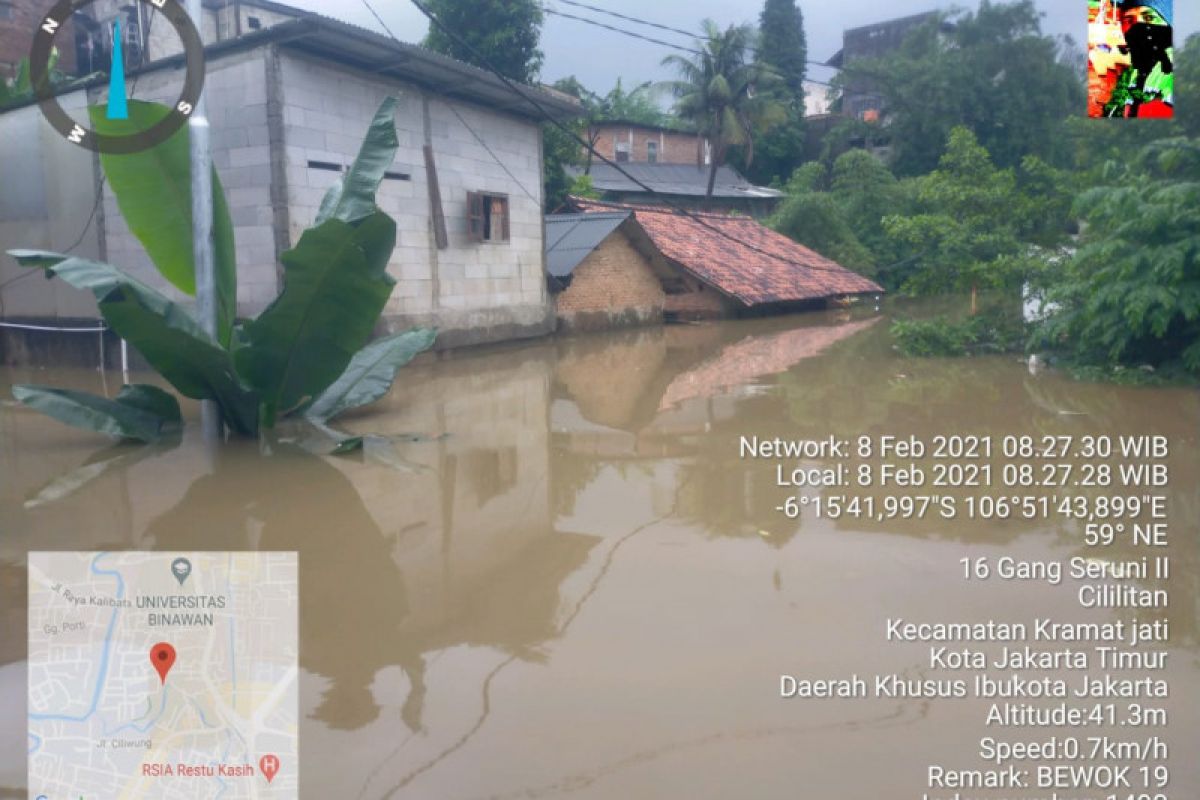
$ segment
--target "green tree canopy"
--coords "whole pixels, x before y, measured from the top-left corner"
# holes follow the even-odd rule
[[[742,145],[745,149],[745,163],[753,163],[755,136],[785,119],[786,110],[778,100],[775,89],[780,79],[773,71],[760,62],[749,60],[750,48],[754,38],[752,30],[745,26],[731,26],[723,31],[711,20],[704,20],[705,39],[700,44],[701,53],[691,59],[672,54],[663,60],[663,65],[675,67],[681,79],[663,84],[676,96],[676,113],[710,142],[712,153],[707,195],[712,195],[717,170],[725,161],[731,146]]]
[[[484,67],[483,61],[487,61],[510,79],[530,84],[537,79],[544,55],[538,47],[543,14],[538,0],[427,0],[427,4],[436,17],[468,45],[464,46],[432,24],[424,41],[425,47],[464,62]]]
[[[939,18],[917,29],[896,52],[882,58],[854,61],[846,65],[844,80],[867,81],[883,94],[885,116],[893,148],[895,169],[901,174],[922,174],[937,166],[942,145],[952,128],[962,125],[971,130],[1000,167],[1016,166],[1026,154],[1052,159],[1059,139],[1055,133],[1062,118],[1084,107],[1083,81],[1063,59],[1058,41],[1041,33],[1038,12],[1032,0],[995,3],[983,0],[975,13],[965,13],[951,19]]]
[[[1200,105],[1195,102],[1195,87],[1200,86],[1200,34],[1194,34],[1188,38],[1183,47],[1176,52],[1176,83],[1182,87],[1186,96],[1183,101],[1175,105],[1176,117],[1188,137],[1200,137]]]
[[[1058,309],[1040,330],[1039,344],[1066,351],[1078,363],[1094,365],[1180,365],[1194,376],[1200,376],[1200,141],[1179,138],[1157,141],[1145,147],[1133,165],[1110,164],[1108,185],[1093,188],[1081,194],[1074,210],[1088,222],[1082,236],[1082,246],[1061,272],[1052,273],[1047,297]]]
[[[803,83],[806,73],[807,47],[802,13],[794,0],[766,0],[760,16],[758,59],[778,74],[792,104],[802,109],[804,101],[804,90]]]
[[[749,160],[750,151],[744,147],[736,147],[729,158],[746,176],[758,184],[781,183],[801,164],[804,154],[805,136],[803,123],[807,50],[802,13],[794,0],[766,0],[760,16],[757,59],[778,77],[774,98],[783,108],[783,119],[758,135],[753,150],[753,159]]]
[[[892,277],[891,283],[912,294],[933,294],[979,288],[1017,287],[1035,267],[1029,246],[1020,237],[1026,214],[1013,169],[999,169],[973,133],[965,127],[953,128],[937,169],[912,181],[916,195],[913,213],[888,215],[883,221],[884,231],[910,259],[906,269]]]

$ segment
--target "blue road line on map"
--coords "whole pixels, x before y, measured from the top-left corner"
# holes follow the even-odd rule
[[[227,763],[228,757],[232,744],[232,734],[226,729],[226,745],[221,758],[221,763]],[[228,788],[227,783],[221,778],[217,776],[217,780],[221,788],[213,800],[219,800],[224,795]]]
[[[205,714],[203,709],[197,701],[193,699],[192,703],[196,709],[202,723],[206,727],[211,728],[216,726],[214,724],[209,722]]]
[[[155,726],[162,717],[165,712],[165,708],[169,691],[169,687],[164,687],[163,689],[160,707],[157,715],[141,726],[132,721],[124,724],[111,731],[105,730],[104,735],[109,736],[132,729],[139,733],[145,733]]]
[[[34,754],[41,746],[42,742],[42,738],[30,732],[28,735],[31,740],[34,740],[28,751],[28,755]]]
[[[113,610],[106,633],[99,672],[90,707],[86,713],[78,716],[51,714],[38,714],[32,713],[28,715],[30,720],[45,721],[85,722],[96,712],[107,676],[112,642],[112,636],[120,610],[119,606]],[[97,553],[90,566],[91,573],[97,575],[110,575],[117,579],[117,600],[124,600],[125,586],[123,578],[118,571],[97,569],[97,565],[100,560],[110,554],[106,552]]]

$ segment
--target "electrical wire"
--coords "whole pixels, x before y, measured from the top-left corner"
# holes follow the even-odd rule
[[[459,121],[472,135],[489,155],[517,185],[528,198],[540,207],[542,202],[533,194],[525,186],[509,169],[507,165],[494,153],[486,142],[463,117],[452,103],[446,102],[444,103]]]
[[[555,0],[567,5],[592,11],[637,24],[643,25],[685,36],[693,40],[703,38],[701,34],[635,17],[574,0]],[[586,18],[570,15],[544,6],[543,10],[549,13],[605,27],[611,30],[638,38],[645,38],[635,33],[609,26]],[[650,41],[701,55],[701,51],[691,48],[685,48],[657,40],[647,39]],[[827,63],[813,60],[806,58],[805,63],[811,65],[832,68]],[[757,57],[758,51],[750,47],[750,52]]]
[[[415,7],[436,27],[461,47],[473,55],[477,63],[495,76],[511,91],[531,106],[547,121],[564,132],[601,162],[611,167],[628,180],[650,195],[659,198],[661,202],[677,213],[688,218],[723,238],[773,260],[792,265],[793,261],[738,238],[709,223],[701,216],[671,200],[636,178],[614,161],[595,150],[594,146],[583,139],[573,130],[552,115],[532,96],[524,92],[470,44],[447,26],[420,0],[410,0]],[[817,272],[841,273],[847,271],[841,267],[832,268],[810,265],[805,268]],[[370,4],[370,0],[362,0],[369,10],[375,13]],[[402,43],[392,35],[397,44]]]
[[[616,18],[688,37],[694,39],[696,34],[689,31],[642,19],[574,0],[557,0],[557,2],[603,14]]]
[[[542,10],[546,13],[557,16],[581,22],[647,42],[663,46],[684,52],[703,56],[703,52],[697,49],[646,36],[629,30],[617,27],[597,20],[591,19],[543,6]]]

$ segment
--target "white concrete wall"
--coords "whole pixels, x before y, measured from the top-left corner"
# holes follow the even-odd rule
[[[275,297],[278,291],[270,193],[270,153],[267,139],[265,50],[256,50],[208,62],[205,89],[212,135],[213,162],[224,188],[234,227],[238,268],[238,308],[240,315],[255,315]],[[115,195],[105,186],[104,215],[107,260],[130,271],[153,286],[168,292],[173,298],[190,302],[161,279],[140,243],[129,230],[117,206]],[[137,93],[139,97],[170,104],[179,96],[181,73],[173,69],[141,75]]]
[[[96,219],[85,229],[95,201],[95,155],[69,143],[53,130],[35,104],[0,115],[0,285],[0,319],[96,318],[97,308],[90,294],[72,289],[61,281],[47,281],[33,275],[16,280],[29,272],[5,254],[12,249],[65,250],[78,241],[74,254],[95,259],[100,256],[100,227]],[[83,118],[86,102],[81,92],[59,99],[66,111]]]
[[[401,98],[396,122],[400,145],[392,170],[412,176],[409,181],[385,180],[379,193],[379,206],[397,220],[399,241],[389,268],[399,282],[385,311],[390,327],[399,328],[409,324],[436,324],[456,341],[478,341],[547,332],[550,308],[544,287],[540,129],[532,122],[425,92],[415,85],[365,75],[297,55],[284,54],[281,61],[291,241],[313,220],[324,192],[339,178],[336,173],[308,168],[310,160],[349,165],[378,106],[389,94]],[[475,243],[467,237],[467,194],[470,190],[503,193],[509,196],[511,241],[504,243]],[[448,249],[436,250],[423,149],[427,135],[434,152],[449,240]],[[430,126],[426,132],[426,104]]]

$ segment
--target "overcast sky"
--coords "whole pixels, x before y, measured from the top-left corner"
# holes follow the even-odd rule
[[[574,74],[588,87],[603,94],[622,76],[626,86],[645,80],[660,80],[674,77],[660,66],[661,58],[672,50],[569,19],[547,14],[540,44],[545,54],[542,77],[547,83]],[[823,62],[840,48],[843,29],[955,5],[937,0],[844,0],[835,3],[801,0],[811,59]],[[763,0],[583,0],[590,5],[686,30],[697,30],[701,19],[708,17],[723,25],[757,21]],[[1043,13],[1043,30],[1055,34],[1070,34],[1082,45],[1086,40],[1086,0],[1036,0]],[[418,42],[425,35],[425,19],[408,0],[371,0],[372,4],[395,35],[405,41]],[[292,4],[383,32],[359,0],[283,0]],[[546,6],[579,16],[588,16],[656,38],[687,43],[681,36],[637,25],[551,0],[545,0]],[[1196,0],[1175,0],[1175,23],[1177,43],[1196,30],[1200,7]],[[810,78],[827,81],[833,70],[810,66]],[[975,0],[959,0],[958,6],[977,7]]]

